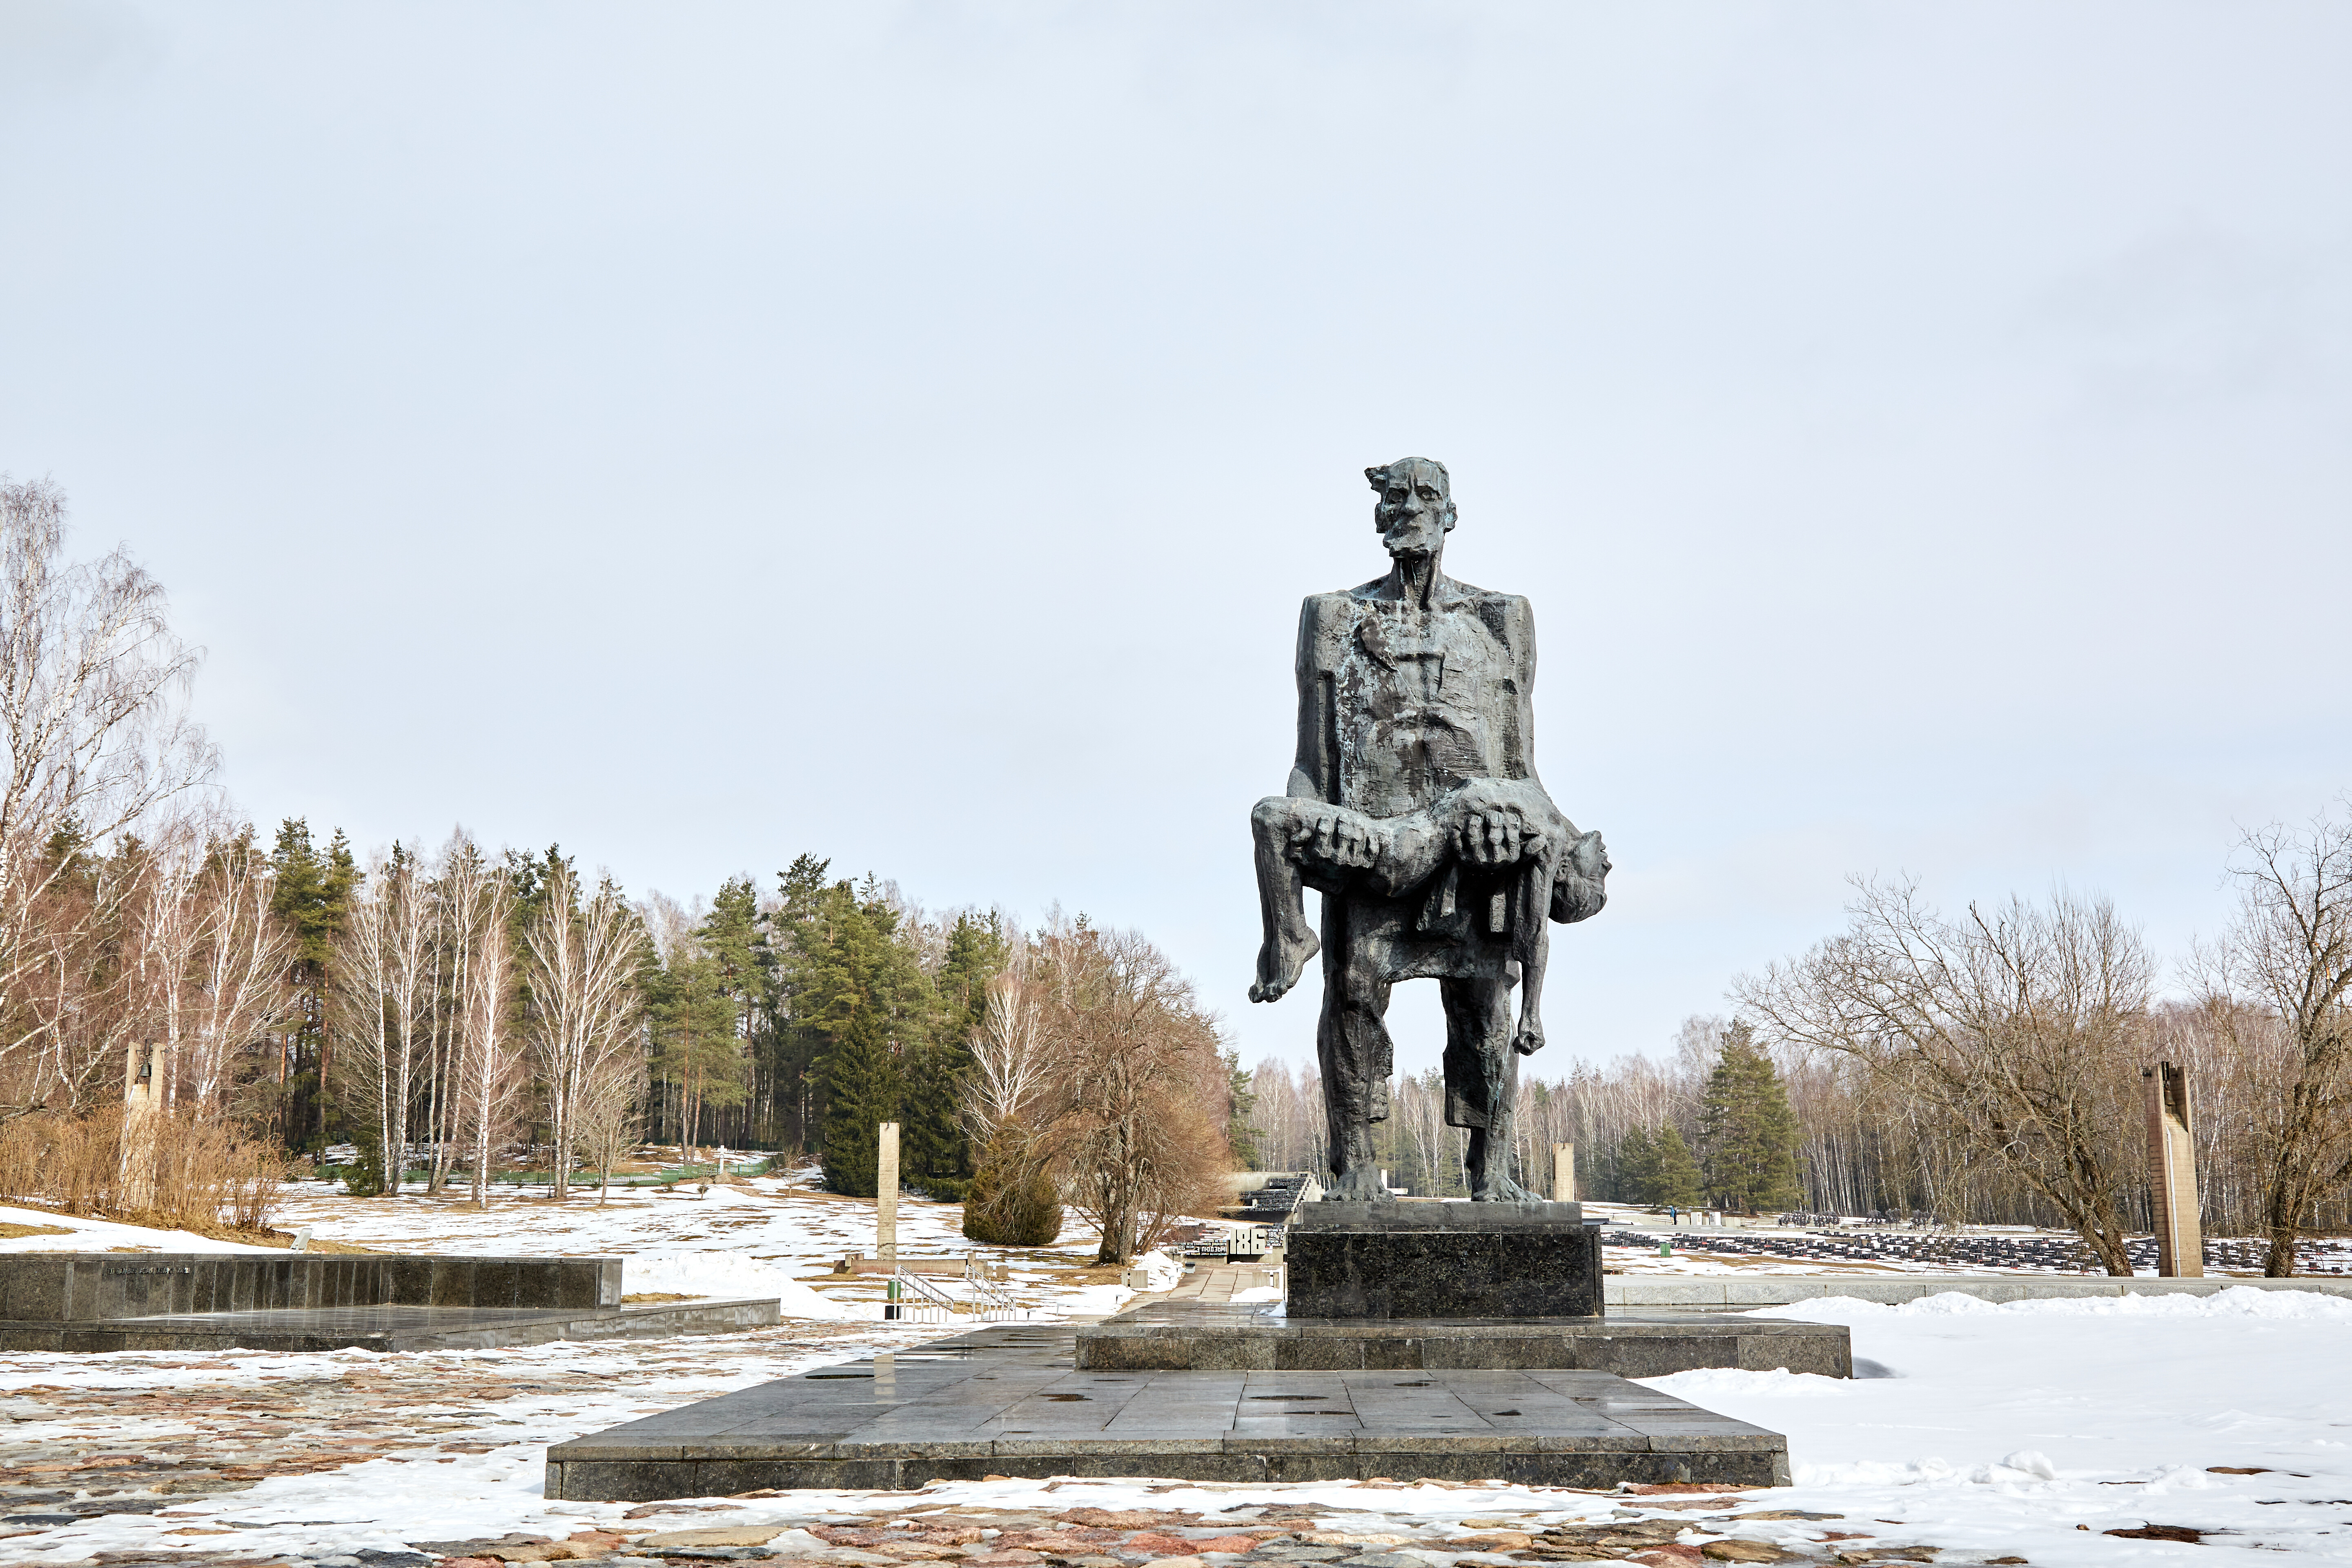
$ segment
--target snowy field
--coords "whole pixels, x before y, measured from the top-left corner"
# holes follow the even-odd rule
[[[547,1503],[538,1495],[546,1446],[693,1400],[953,1331],[869,1321],[878,1282],[828,1272],[845,1250],[872,1251],[872,1208],[777,1180],[696,1196],[635,1192],[604,1205],[507,1194],[486,1214],[425,1199],[358,1200],[298,1188],[278,1222],[351,1245],[479,1253],[622,1253],[630,1291],[774,1289],[802,1315],[773,1330],[720,1337],[410,1353],[0,1354],[0,1563],[423,1568],[436,1558],[684,1563],[746,1551],[849,1568],[958,1557],[967,1568],[1310,1563],[1388,1568],[1616,1559],[1663,1566],[1724,1561],[2086,1564],[2185,1562],[2229,1546],[2352,1563],[2352,1301],[2298,1291],[1990,1304],[1951,1294],[1892,1308],[1832,1299],[1757,1315],[1849,1323],[1862,1378],[1705,1370],[1655,1381],[1679,1397],[1789,1434],[1797,1485],[1779,1491],[1650,1496],[1410,1485],[1208,1488],[1142,1482],[971,1482],[910,1494],[787,1494],[648,1505]],[[1054,1252],[1020,1258],[1020,1289],[1041,1309],[1101,1311],[1124,1291],[1084,1278],[1088,1242],[1073,1234]],[[67,1232],[0,1240],[5,1249],[224,1246],[17,1209],[0,1224]],[[905,1250],[961,1253],[952,1207],[909,1203],[900,1217]],[[2168,1527],[2175,1540],[2108,1534]]]
[[[878,1276],[833,1274],[832,1264],[851,1251],[876,1256],[875,1204],[824,1192],[809,1171],[697,1190],[693,1187],[615,1189],[602,1202],[592,1194],[556,1205],[540,1189],[509,1189],[495,1194],[487,1213],[457,1199],[352,1200],[326,1183],[292,1186],[276,1221],[282,1227],[310,1226],[315,1237],[380,1249],[467,1255],[620,1256],[625,1258],[624,1288],[627,1292],[730,1296],[777,1295],[788,1316],[820,1321],[877,1320],[886,1288]],[[1050,1315],[1099,1315],[1115,1310],[1133,1294],[1116,1283],[1078,1277],[1097,1248],[1097,1237],[1074,1223],[1053,1249],[1002,1249],[979,1246],[961,1236],[961,1206],[902,1197],[898,1207],[898,1245],[901,1259],[981,1258],[1010,1268],[1006,1288],[1019,1303]]]
[[[1797,1486],[1740,1496],[1655,1498],[1423,1486],[1209,1488],[1078,1482],[961,1484],[908,1494],[798,1494],[648,1506],[543,1502],[537,1494],[545,1445],[686,1401],[921,1336],[870,1324],[629,1345],[561,1345],[483,1352],[0,1357],[11,1485],[54,1477],[58,1494],[131,1479],[138,1467],[193,1458],[199,1486],[147,1513],[9,1526],[0,1562],[52,1564],[93,1561],[404,1563],[416,1548],[486,1550],[500,1538],[582,1539],[582,1558],[663,1552],[670,1532],[701,1526],[780,1534],[920,1505],[1059,1514],[1076,1507],[1171,1510],[1166,1527],[1223,1541],[1245,1526],[1287,1542],[1188,1552],[1158,1536],[1131,1552],[1114,1541],[1030,1550],[1014,1536],[971,1568],[1090,1555],[1113,1563],[1193,1556],[1212,1565],[1300,1547],[1299,1531],[1397,1537],[1350,1542],[1329,1561],[1396,1568],[1590,1555],[1693,1564],[1717,1535],[1766,1542],[1774,1560],[2113,1564],[2193,1560],[2199,1551],[2230,1546],[2352,1562],[2352,1301],[2249,1289],[2213,1297],[1990,1304],[1950,1295],[1890,1309],[1836,1300],[1764,1315],[1848,1322],[1870,1375],[1851,1382],[1776,1373],[1692,1372],[1655,1381],[1657,1387],[1790,1435]],[[896,1556],[810,1534],[782,1538],[812,1558],[870,1565],[934,1555],[917,1531]],[[1268,1531],[1267,1507],[1309,1509],[1329,1523]],[[2203,1545],[2106,1534],[2154,1525],[2203,1532]],[[1465,1530],[1528,1533],[1526,1546],[1451,1544]],[[21,1491],[11,1513],[40,1518]]]
[[[384,1251],[457,1255],[617,1256],[625,1258],[624,1288],[628,1293],[744,1297],[773,1295],[785,1317],[806,1321],[878,1321],[886,1286],[877,1275],[835,1274],[832,1265],[850,1252],[875,1257],[875,1205],[817,1190],[807,1173],[709,1188],[616,1189],[602,1203],[592,1193],[555,1204],[542,1189],[499,1188],[486,1211],[457,1196],[354,1199],[327,1182],[290,1184],[273,1221],[282,1230],[309,1226],[314,1239]],[[1134,1297],[1108,1270],[1090,1268],[1098,1237],[1074,1222],[1052,1248],[1008,1249],[979,1246],[961,1236],[961,1206],[906,1198],[898,1210],[898,1250],[902,1259],[961,1260],[972,1253],[1009,1272],[1001,1290],[1045,1319],[1108,1314]],[[0,1253],[98,1250],[266,1252],[276,1248],[0,1205]],[[956,1295],[961,1282],[942,1279],[940,1289]]]

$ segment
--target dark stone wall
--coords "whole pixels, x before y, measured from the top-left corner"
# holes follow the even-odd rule
[[[1603,1313],[1601,1240],[1598,1229],[1582,1225],[1580,1206],[1573,1204],[1391,1204],[1326,1202],[1301,1205],[1286,1243],[1287,1310],[1294,1317],[1339,1319],[1597,1318]]]
[[[623,1259],[615,1258],[561,1258],[287,1254],[45,1254],[0,1257],[0,1321],[73,1322],[180,1313],[394,1305],[595,1310],[621,1304]]]

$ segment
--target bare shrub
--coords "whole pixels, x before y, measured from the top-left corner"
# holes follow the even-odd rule
[[[159,1111],[136,1118],[120,1107],[76,1116],[39,1113],[0,1125],[0,1193],[19,1201],[71,1214],[172,1228],[254,1230],[265,1226],[278,1199],[285,1167],[278,1152],[225,1123]]]
[[[1050,928],[1034,940],[1030,958],[1039,1009],[1038,1033],[1050,1057],[1035,1097],[1034,1126],[1061,1178],[1066,1200],[1099,1228],[1099,1261],[1125,1263],[1136,1250],[1151,1247],[1172,1222],[1213,1209],[1222,1199],[1222,1179],[1230,1161],[1224,1132],[1228,1101],[1216,1025],[1166,955],[1138,933],[1099,931],[1081,922]]]

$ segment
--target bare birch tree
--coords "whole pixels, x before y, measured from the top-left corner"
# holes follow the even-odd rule
[[[559,860],[546,875],[541,910],[526,931],[525,982],[530,996],[528,1036],[545,1085],[554,1155],[554,1197],[567,1198],[583,1097],[611,1070],[616,1058],[642,1048],[637,1031],[639,1000],[635,982],[645,936],[641,923],[616,889],[606,882],[579,908],[575,878]]]
[[[963,1120],[975,1145],[988,1146],[1003,1129],[1021,1122],[1035,1100],[1046,1075],[1048,1060],[1040,1031],[1040,1005],[1025,964],[1019,956],[989,983],[984,1017],[970,1043],[974,1063],[961,1083]]]
[[[362,892],[354,900],[335,961],[333,1022],[344,1082],[363,1102],[380,1142],[385,1194],[397,1195],[404,1179],[415,1071],[436,997],[432,965],[433,898],[414,857],[396,847],[392,858],[379,858],[369,869]]]
[[[209,849],[196,888],[200,921],[194,952],[185,1033],[189,1051],[185,1079],[189,1102],[200,1115],[217,1115],[226,1110],[240,1055],[257,1041],[287,1002],[293,936],[270,911],[272,887],[268,858],[256,847],[249,829],[216,840]]]
[[[493,1141],[504,1133],[522,1088],[520,1044],[509,1024],[517,973],[511,935],[515,892],[505,868],[490,862],[462,834],[455,837],[444,859],[444,899],[454,955],[451,965],[455,1025],[452,1068],[454,1116],[471,1149],[472,1198],[478,1207],[488,1205]]]
[[[389,1082],[394,1069],[386,1058],[394,1006],[393,912],[381,879],[382,864],[373,868],[354,893],[331,963],[328,1026],[337,1046],[337,1075],[353,1097],[368,1103],[352,1108],[373,1118],[379,1142],[387,1137],[391,1118]]]
[[[2294,1273],[2296,1242],[2312,1222],[2313,1206],[2323,1194],[2352,1178],[2352,819],[2323,815],[2301,832],[2275,825],[2245,835],[2233,872],[2242,895],[2237,917],[2222,942],[2198,956],[2210,1021],[2244,1055],[2260,1048],[2243,1036],[2274,1030],[2285,1047],[2257,1114],[2263,1175],[2261,1222],[2268,1246],[2264,1273],[2274,1278]]]
[[[581,1095],[576,1119],[581,1146],[599,1174],[599,1204],[608,1201],[611,1171],[634,1142],[640,1110],[649,1080],[646,1057],[634,1051],[619,1053],[607,1058],[592,1072]]]
[[[69,564],[63,560],[66,509],[62,491],[44,479],[17,484],[0,474],[0,742],[6,750],[5,776],[0,776],[0,995],[12,1004],[0,1017],[0,1086],[14,1114],[37,1108],[65,1085],[53,1070],[75,1055],[47,1036],[61,1023],[54,1011],[12,1005],[53,982],[58,949],[37,918],[74,858],[49,851],[62,835],[84,844],[108,844],[167,802],[205,787],[217,763],[214,750],[185,713],[185,700],[198,657],[171,634],[162,586],[119,550],[95,562]]]
[[[2107,901],[2058,894],[2043,908],[2015,900],[1989,913],[1971,905],[1967,920],[1948,922],[1923,904],[1912,886],[1859,883],[1847,930],[1799,960],[1738,982],[1735,994],[1762,1031],[1784,1046],[1844,1054],[1932,1111],[1983,1155],[2001,1163],[2053,1205],[2112,1275],[2130,1275],[2121,1201],[2133,1171],[2130,1108],[2136,1099],[2138,1039],[2153,992],[2154,965],[2137,932],[2123,924]]]

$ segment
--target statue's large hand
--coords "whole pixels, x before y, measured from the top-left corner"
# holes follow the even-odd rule
[[[1483,784],[1468,786],[1451,796],[1442,808],[1443,825],[1454,855],[1467,864],[1488,866],[1508,865],[1540,852],[1546,840],[1540,827],[1531,825],[1521,803],[1511,798],[1506,786]]]
[[[1312,812],[1300,822],[1294,835],[1294,852],[1328,867],[1366,868],[1375,865],[1384,847],[1384,835],[1366,818],[1352,811],[1327,809]]]

